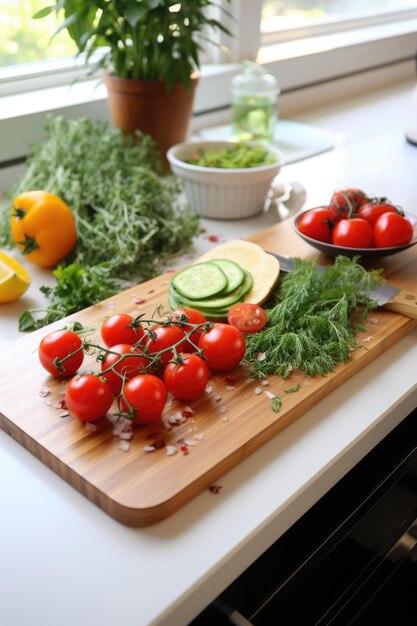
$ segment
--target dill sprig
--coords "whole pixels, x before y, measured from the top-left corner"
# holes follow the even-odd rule
[[[272,373],[285,378],[294,370],[303,371],[307,376],[324,375],[333,370],[337,363],[343,362],[349,359],[351,350],[358,347],[356,333],[364,328],[363,324],[369,310],[376,308],[377,304],[368,294],[373,288],[382,283],[381,270],[366,271],[358,262],[358,257],[351,259],[339,255],[333,265],[327,267],[322,274],[317,271],[316,263],[297,259],[295,270],[280,279],[276,304],[267,312],[268,320],[267,325],[259,332],[248,337],[245,360],[250,366],[252,376],[262,378]],[[265,353],[266,358],[258,359],[259,353]]]

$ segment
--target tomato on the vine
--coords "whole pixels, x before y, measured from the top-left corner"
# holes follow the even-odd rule
[[[307,211],[301,216],[297,223],[297,227],[300,232],[309,237],[316,240],[329,243],[331,240],[331,216],[327,207],[319,207]]]
[[[413,226],[409,220],[396,213],[384,213],[376,220],[374,227],[374,239],[376,247],[390,247],[404,245],[410,242],[413,236]]]
[[[354,215],[362,204],[368,203],[368,198],[366,194],[363,190],[356,188],[342,188],[334,192],[330,201],[329,209],[331,213],[331,219],[333,224],[337,224],[341,219],[345,219]]]
[[[204,394],[209,378],[208,368],[206,362],[199,355],[184,353],[181,356],[181,363],[172,362],[168,364],[164,372],[164,381],[168,390],[174,397],[184,401],[189,401],[196,400]]]
[[[101,330],[101,336],[106,346],[111,347],[114,345],[123,343],[132,345],[141,340],[145,333],[141,324],[128,314],[123,313],[113,315],[102,323]]]
[[[94,421],[104,416],[110,408],[113,400],[113,395],[110,385],[97,376],[90,374],[85,374],[76,376],[69,381],[66,388],[65,399],[66,404],[69,410],[72,414],[83,422]]]
[[[180,326],[187,334],[193,328],[188,324],[194,325],[203,324],[207,321],[205,317],[199,310],[186,306],[175,309],[169,317],[175,322],[181,322]],[[199,337],[203,331],[203,327],[202,327],[195,330],[185,342],[184,345],[184,351],[192,353],[196,351],[196,346],[198,346]]]
[[[371,225],[365,220],[361,218],[354,218],[350,219],[343,219],[337,223],[333,230],[332,241],[333,244],[339,246],[353,248],[368,248],[373,247],[373,235]]]
[[[208,367],[213,369],[222,371],[232,369],[238,365],[243,358],[246,350],[245,340],[243,334],[236,328],[227,324],[221,323],[215,323],[211,329],[201,335],[199,342],[199,348],[205,351],[202,353],[207,360]]]
[[[167,325],[163,324],[159,324],[151,328],[151,339],[148,345],[148,351],[150,355],[169,348],[178,343],[176,347],[176,352],[182,352],[185,350],[184,339],[186,332],[181,328],[173,324]],[[173,358],[173,351],[168,351],[160,355],[160,361],[164,364]]]
[[[383,214],[388,212],[395,213],[399,213],[398,209],[385,200],[381,199],[376,201],[368,202],[359,207],[357,214],[357,216],[366,220],[373,226],[379,217]]]
[[[143,356],[141,351],[128,344],[117,344],[111,348],[112,351],[106,354],[101,364],[101,368],[102,372],[111,367],[114,368],[101,376],[106,379],[111,388],[114,395],[119,395],[122,389],[123,381],[123,377],[128,380],[139,374],[149,363],[149,359]],[[121,356],[131,354],[136,356],[126,356],[121,360]]]
[[[164,383],[156,376],[149,374],[141,374],[128,381],[125,386],[120,401],[122,410],[132,415],[138,424],[147,424],[159,420],[164,409],[166,398],[166,388]]]
[[[76,333],[68,330],[59,330],[46,335],[40,342],[38,353],[41,364],[50,374],[61,377],[72,376],[79,368],[83,361],[84,355],[81,347],[83,342]],[[70,353],[75,353],[64,361],[59,368],[55,362],[66,358]]]
[[[228,314],[228,323],[243,333],[248,334],[257,332],[265,326],[267,321],[267,316],[264,310],[259,305],[251,303],[237,303],[230,308]]]

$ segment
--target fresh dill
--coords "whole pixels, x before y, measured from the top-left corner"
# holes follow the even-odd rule
[[[275,395],[272,400],[272,404],[271,407],[273,412],[277,413],[280,411],[282,404],[281,398],[277,395]]]
[[[381,270],[366,271],[358,262],[358,257],[351,259],[340,255],[335,261],[334,265],[329,265],[322,274],[317,271],[315,262],[298,259],[294,271],[284,276],[279,282],[276,304],[267,311],[268,321],[263,330],[248,337],[245,359],[250,367],[251,375],[260,379],[270,374],[275,374],[285,378],[294,370],[300,370],[308,376],[324,375],[333,370],[336,365],[349,359],[351,351],[358,347],[356,333],[364,328],[363,324],[369,310],[376,308],[377,303],[367,294],[384,280],[380,276]],[[261,360],[257,356],[264,352],[265,358]]]

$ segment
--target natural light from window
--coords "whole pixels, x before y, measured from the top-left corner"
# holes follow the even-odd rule
[[[330,22],[355,18],[395,11],[417,8],[417,0],[293,0],[263,0],[261,27],[262,33],[268,33],[280,31],[290,28],[309,26],[319,22]]]
[[[41,20],[32,20],[33,15],[48,4],[48,0],[0,0],[0,69],[13,66],[66,57],[72,57],[75,52],[75,47],[66,31],[61,32],[51,40],[52,33],[56,30],[58,22],[53,14]]]

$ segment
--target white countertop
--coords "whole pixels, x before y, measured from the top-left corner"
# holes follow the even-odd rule
[[[383,437],[417,406],[417,330],[395,345],[217,482],[223,487],[219,495],[206,491],[165,521],[145,529],[131,529],[118,524],[60,478],[6,434],[0,431],[0,623],[4,626],[82,626],[96,622],[103,626],[186,625]],[[387,196],[411,212],[417,213],[417,149],[404,142],[404,123],[413,85],[404,84],[296,119],[337,132],[338,144],[336,150],[284,168],[282,180],[299,180],[308,190],[308,207],[327,202],[335,188],[345,186],[363,187],[369,192]],[[225,238],[246,236],[274,222],[276,216],[271,213],[243,222],[202,222],[211,234],[222,234]],[[0,345],[18,336],[16,315],[21,304],[17,303],[1,310]],[[36,284],[46,283],[40,271],[27,297],[37,302]],[[208,245],[203,237],[197,246]]]

